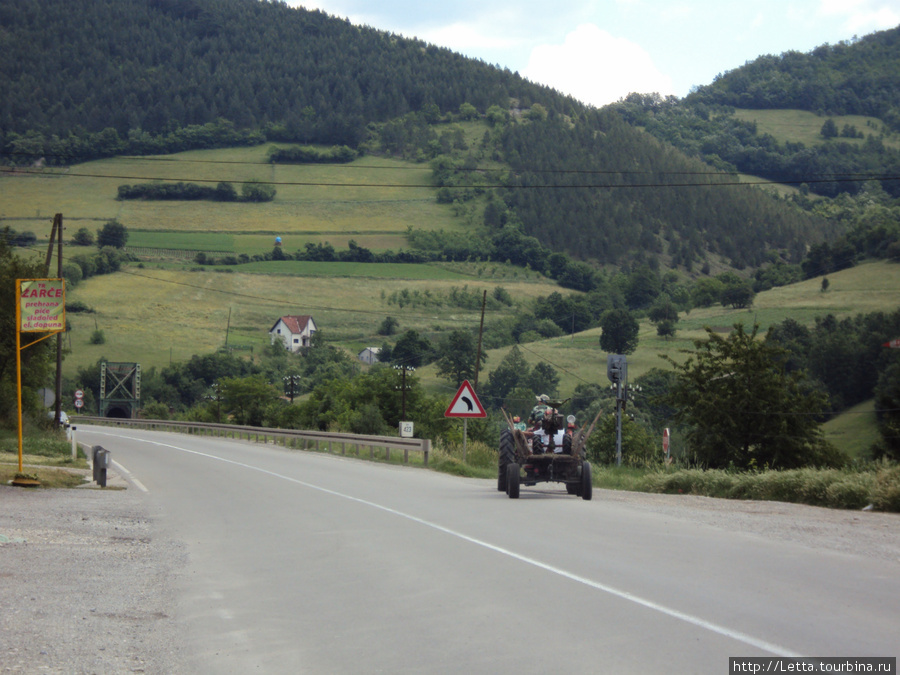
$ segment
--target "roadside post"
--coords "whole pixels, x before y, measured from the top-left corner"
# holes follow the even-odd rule
[[[98,445],[92,447],[93,469],[93,477],[95,482],[102,487],[106,487],[107,481],[107,470],[110,462],[109,451]]]

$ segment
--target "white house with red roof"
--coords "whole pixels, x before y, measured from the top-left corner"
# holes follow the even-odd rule
[[[290,352],[295,352],[304,347],[310,346],[312,335],[318,330],[312,316],[306,315],[291,315],[281,317],[272,327],[269,332],[271,345],[279,338]]]

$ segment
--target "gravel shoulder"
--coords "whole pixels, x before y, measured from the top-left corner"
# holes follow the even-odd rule
[[[178,631],[174,579],[184,570],[188,555],[182,543],[156,536],[158,518],[147,495],[111,470],[107,489],[88,485],[78,489],[36,490],[0,485],[0,636],[0,672],[29,673],[178,673],[186,662]],[[787,541],[814,549],[876,558],[900,565],[900,514],[832,510],[786,503],[723,500],[687,495],[659,495],[594,489],[595,504],[614,503],[668,518],[756,535],[771,540]]]
[[[76,489],[25,489],[0,484],[0,623],[0,672],[27,673],[179,673],[179,637],[171,609],[174,605],[172,577],[184,565],[185,553],[180,544],[154,539],[154,517],[145,496],[137,489],[126,489],[121,477],[111,477],[105,490],[87,485]]]
[[[900,514],[868,511],[854,511],[831,509],[783,502],[721,499],[692,495],[668,495],[595,489],[593,498],[627,505],[633,508],[652,512],[660,516],[695,522],[729,531],[757,535],[772,541],[784,541],[818,550],[851,554],[900,564]]]

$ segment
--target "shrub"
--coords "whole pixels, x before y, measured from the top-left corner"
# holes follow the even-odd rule
[[[886,466],[876,472],[866,471],[808,469],[738,473],[721,470],[684,469],[673,471],[658,471],[646,474],[639,480],[633,481],[630,488],[649,492],[694,494],[735,499],[770,500],[846,509],[860,509],[871,503],[878,510],[900,512],[900,466]]]
[[[872,474],[858,474],[848,476],[842,480],[831,484],[826,490],[827,505],[833,508],[854,509],[861,509],[870,503],[874,480]]]
[[[90,344],[96,345],[100,345],[105,344],[106,340],[105,335],[103,331],[97,328],[92,334],[90,338]]]
[[[75,234],[73,238],[73,244],[80,246],[92,246],[94,243],[94,236],[92,232],[83,226]]]
[[[62,274],[70,288],[76,286],[83,278],[82,268],[77,264],[73,262],[65,262],[63,266],[63,270]]]
[[[875,508],[884,511],[900,512],[900,466],[893,466],[884,468],[878,471],[875,478],[872,493],[872,502]]]
[[[66,302],[65,308],[66,312],[75,313],[96,313],[93,309],[81,301]]]

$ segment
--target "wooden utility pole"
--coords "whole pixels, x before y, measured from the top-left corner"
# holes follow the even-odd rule
[[[482,345],[483,328],[486,303],[487,289],[483,293],[483,299],[477,348],[473,389],[477,391]]]
[[[63,273],[63,217],[61,213],[57,213],[54,217],[45,264],[46,272],[49,277],[54,243],[58,242],[57,263],[57,277],[62,279]],[[57,333],[56,365],[54,417],[55,423],[59,425],[61,409],[61,372],[63,332]]]

